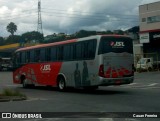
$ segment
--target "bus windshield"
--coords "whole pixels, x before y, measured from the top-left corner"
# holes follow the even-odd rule
[[[130,38],[126,37],[117,37],[111,36],[113,37],[102,37],[100,41],[99,49],[98,54],[102,54],[111,52],[120,53],[126,52],[129,53],[133,54],[133,47],[132,40]]]

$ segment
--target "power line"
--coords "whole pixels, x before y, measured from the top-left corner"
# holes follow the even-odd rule
[[[6,19],[0,21],[3,21],[10,20],[23,18],[30,16],[34,16],[38,14],[37,13],[34,15],[30,15],[32,14],[24,16],[17,17],[19,18],[15,17]]]
[[[20,11],[18,11],[22,13],[29,12],[35,10],[37,10],[33,12],[36,12],[38,10],[36,9],[29,9],[31,10],[26,10]],[[0,16],[3,15],[1,16],[6,15],[11,15],[11,12],[8,13],[0,14]]]
[[[19,14],[12,16],[15,17],[19,18],[21,16],[29,14],[32,15],[30,14],[35,14],[37,12],[33,12],[31,13]],[[2,21],[4,19],[9,19],[13,17],[10,15],[9,16],[1,17]]]
[[[133,22],[140,22],[137,20],[130,19],[122,18],[110,18],[108,17],[104,18],[106,17],[101,18],[94,16],[89,16],[91,17],[85,16],[87,17],[73,16],[67,16],[66,14],[58,15],[48,14],[44,14],[48,16],[61,17],[71,18],[82,19],[86,19],[87,21],[87,19],[92,21],[95,20],[93,21],[98,20],[102,20],[115,21],[124,21],[125,20]]]
[[[80,14],[86,13],[91,15],[95,14],[95,15],[99,14],[97,15],[114,15],[127,16],[140,16],[138,14],[136,15],[123,14],[111,13],[107,12],[101,13],[87,12],[77,11],[71,11],[74,13],[82,13]],[[66,12],[68,10],[63,10],[50,8],[43,8],[41,9],[49,10],[58,11],[62,11]]]
[[[101,17],[107,17],[109,15],[103,14],[102,15],[96,14],[85,14],[87,15],[81,14],[76,14],[70,13],[58,12],[54,12],[42,11],[44,13],[48,13],[59,14],[68,15],[79,16],[83,16],[81,17],[85,16],[90,17],[88,16],[93,17],[98,17],[96,18]],[[135,18],[131,17],[133,18],[126,17],[128,18],[124,18],[124,17],[119,15],[121,18],[126,19],[137,19],[134,17]]]
[[[115,18],[104,16],[83,16],[83,15],[81,16],[77,14],[67,14],[69,15],[62,13],[54,13],[54,15],[49,12],[42,11],[42,13],[46,13],[42,15],[44,15],[56,17],[64,17],[68,18],[83,19],[90,20],[94,21],[92,20],[98,20],[96,21],[101,20],[116,21],[123,21],[125,20],[133,22],[139,22],[138,20],[134,20],[130,18],[118,18],[120,17]],[[2,21],[7,20],[17,19],[26,17],[35,15],[38,13],[31,13],[33,14],[28,13],[26,14],[20,14],[13,17],[9,16],[8,16],[1,18]],[[28,14],[30,15],[27,15]],[[72,16],[69,16],[70,15]]]
[[[112,21],[122,21],[124,19],[124,20],[126,19],[127,20],[132,19],[130,20],[134,22],[138,22],[138,20],[134,20],[138,18],[135,18],[135,17],[139,17],[136,15],[124,15],[120,14],[104,13],[98,13],[88,12],[72,11],[74,13],[66,13],[66,10],[51,9],[49,8],[44,8],[42,9],[49,10],[55,10],[53,11],[47,11],[41,10],[43,11],[39,10],[44,13],[50,14],[49,15],[49,16],[53,16],[53,15],[48,13],[58,14],[59,15],[54,15],[56,17],[62,17],[82,19],[89,19],[104,20],[104,19],[106,20],[108,18],[113,18],[113,17],[117,19],[115,20],[112,19]],[[30,10],[23,10],[22,12],[27,14],[31,14],[26,12],[36,12],[38,11],[36,9],[32,9]],[[1,19],[11,19],[11,16],[3,16],[5,17],[1,17]],[[15,18],[17,16],[19,19],[19,16],[23,15],[21,14],[17,15],[14,15]],[[0,15],[4,15],[5,14],[0,14]],[[39,15],[40,18],[39,19],[42,17]],[[125,17],[127,16],[127,18],[124,18]],[[117,17],[114,16],[117,15]],[[35,10],[36,10],[36,11],[32,11]],[[47,14],[43,14],[45,15]],[[134,18],[133,17],[134,16],[135,16]],[[104,18],[105,17],[107,18]]]

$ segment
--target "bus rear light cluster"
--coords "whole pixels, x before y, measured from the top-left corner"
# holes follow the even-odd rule
[[[104,70],[104,65],[102,63],[99,68],[99,76],[104,77],[105,77]]]

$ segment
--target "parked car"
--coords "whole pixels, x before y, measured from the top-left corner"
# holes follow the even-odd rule
[[[12,69],[12,63],[11,58],[0,58],[0,71],[11,71]]]
[[[146,70],[151,71],[153,68],[153,59],[151,58],[141,58],[138,62],[136,67],[137,71],[143,71],[141,70],[146,71],[148,71]]]
[[[141,58],[138,62],[136,66],[136,70],[139,71],[151,71],[156,69],[160,69],[160,62],[158,61],[153,61],[153,58]]]

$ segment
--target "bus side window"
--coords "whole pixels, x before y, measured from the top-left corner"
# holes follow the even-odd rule
[[[20,52],[19,51],[18,56],[17,64],[21,64],[22,60],[22,53]]]
[[[44,62],[45,60],[45,48],[42,48],[41,51],[41,61]]]
[[[51,61],[51,48],[46,48],[45,51],[45,60],[47,61]]]
[[[21,53],[19,52],[15,54],[14,59],[14,63],[17,67],[20,63],[21,65]]]
[[[71,60],[71,55],[70,50],[71,46],[69,45],[65,45],[64,48],[64,55],[63,53],[64,57],[64,60]]]
[[[87,59],[88,57],[88,42],[83,42],[82,45],[82,55],[83,59]]]
[[[59,61],[63,61],[63,46],[59,46],[58,49],[58,51],[57,56],[58,54],[58,59]]]
[[[72,52],[73,56],[73,60],[76,60],[76,44],[74,44],[72,45],[73,49],[73,54]]]
[[[51,60],[53,61],[57,61],[57,47],[53,47],[52,49],[51,47]]]
[[[34,57],[34,62],[40,62],[40,50],[35,50],[34,54],[35,52]]]
[[[94,49],[95,51],[94,40],[92,40],[88,42],[88,56],[89,58],[93,58],[95,56],[95,52]]]
[[[70,46],[70,60],[73,60],[74,58],[74,45],[72,43]]]
[[[26,54],[26,63],[29,63],[30,61],[30,51],[27,51]]]
[[[81,60],[82,58],[82,49],[81,42],[77,42],[79,43],[76,43],[75,48],[76,52],[75,50],[76,54],[75,57],[76,55],[76,60]]]
[[[96,45],[96,39],[91,39],[93,40],[89,40],[82,43],[82,58],[85,59],[93,59],[95,57]]]
[[[21,55],[22,61],[21,59],[22,62],[20,63],[24,64],[26,60],[25,56],[26,58],[25,53],[26,52],[22,52],[22,57]]]
[[[34,62],[34,50],[31,50],[30,53],[30,62]]]

